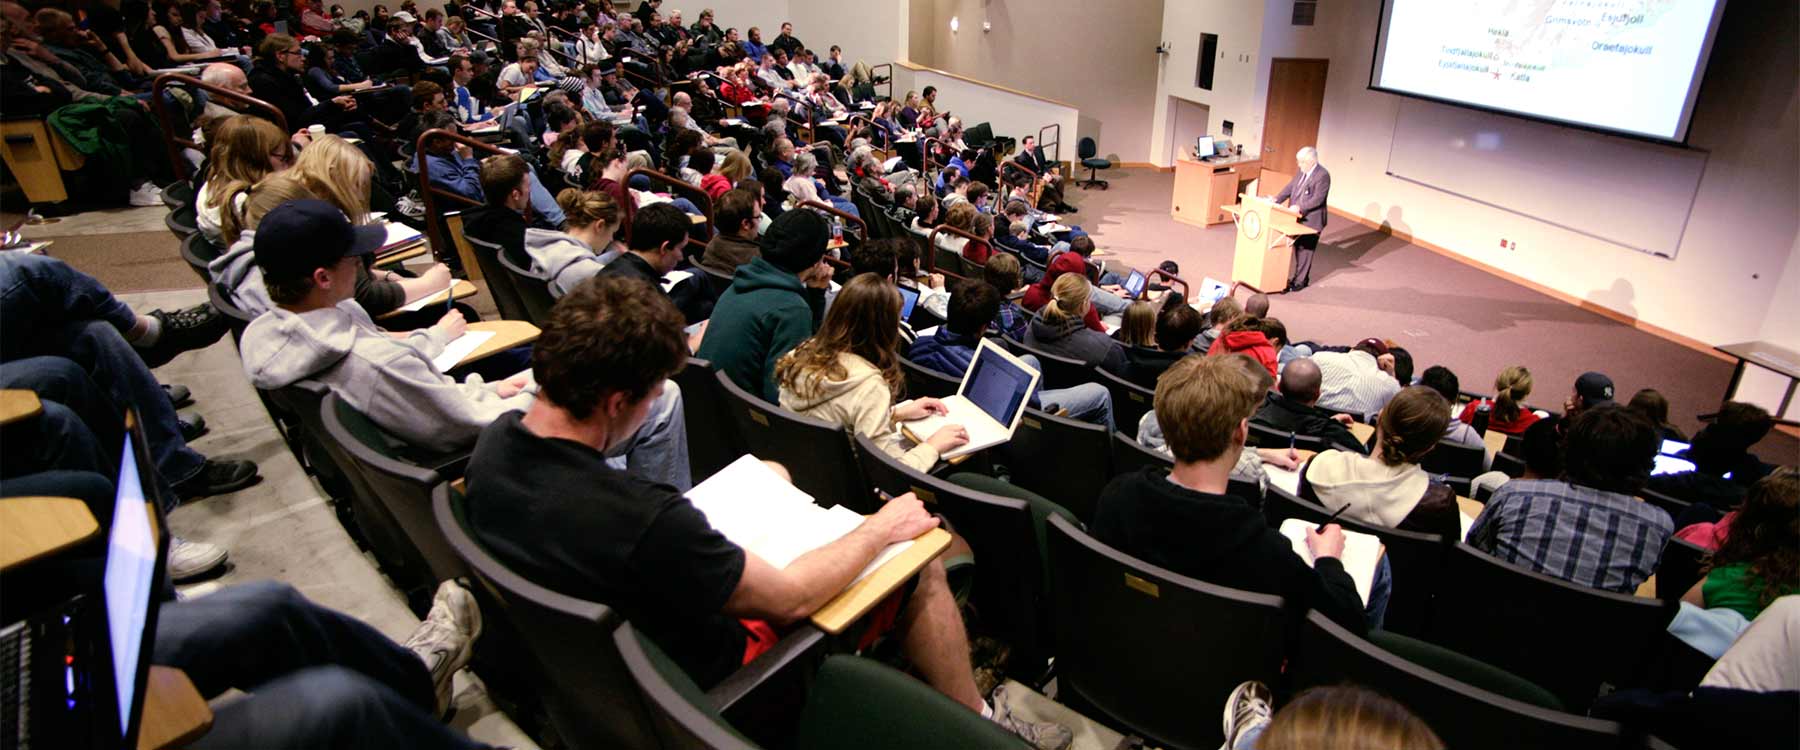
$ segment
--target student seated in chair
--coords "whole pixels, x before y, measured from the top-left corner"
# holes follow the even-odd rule
[[[1125,365],[1124,346],[1104,333],[1086,327],[1083,320],[1084,311],[1090,310],[1090,287],[1086,279],[1068,273],[1053,285],[1053,299],[1039,310],[1038,317],[1031,322],[1024,343],[1040,349],[1050,354],[1076,360],[1087,366],[1099,366],[1110,372],[1119,373]]]
[[[957,284],[951,294],[945,322],[932,336],[920,339],[910,347],[906,357],[915,363],[960,380],[969,369],[980,341],[1003,304],[1000,293],[994,286],[979,280],[966,280]],[[1110,392],[1100,383],[1084,383],[1065,389],[1041,389],[1031,396],[1033,408],[1056,408],[1067,410],[1069,418],[1113,428],[1113,410]],[[1035,356],[1027,354],[1019,358],[1035,369],[1041,365]]]
[[[1447,405],[1455,403],[1460,394],[1460,382],[1454,372],[1440,365],[1434,365],[1426,369],[1420,376],[1419,384],[1433,389],[1445,399]],[[1469,447],[1486,449],[1483,436],[1457,418],[1448,421],[1442,437],[1443,442]]]
[[[1371,525],[1455,537],[1461,536],[1460,513],[1451,487],[1434,481],[1417,463],[1439,443],[1448,414],[1448,402],[1427,386],[1412,386],[1401,391],[1382,411],[1376,427],[1374,455],[1366,455],[1360,450],[1325,450],[1306,465],[1305,476],[1321,504],[1332,510],[1347,506],[1344,517]]]
[[[745,188],[735,188],[720,195],[715,204],[714,220],[719,232],[707,245],[699,264],[708,271],[729,276],[735,274],[738,267],[749,263],[761,255],[757,243],[761,201],[759,194]]]
[[[1176,363],[1159,381],[1153,407],[1175,461],[1173,470],[1151,467],[1115,478],[1100,495],[1090,530],[1094,537],[1122,552],[1188,577],[1243,590],[1280,595],[1296,613],[1315,608],[1353,632],[1365,632],[1364,605],[1340,560],[1345,540],[1341,528],[1333,523],[1318,531],[1308,528],[1306,544],[1316,559],[1312,567],[1294,553],[1290,540],[1269,526],[1261,512],[1242,499],[1226,494],[1228,481],[1246,445],[1249,419],[1263,392],[1249,367],[1261,368],[1239,355],[1188,358]]]
[[[1187,304],[1174,304],[1165,307],[1154,319],[1152,339],[1155,346],[1129,346],[1125,348],[1125,364],[1119,374],[1128,381],[1145,388],[1154,389],[1158,378],[1172,365],[1187,355],[1202,326],[1202,314]]]
[[[691,325],[703,322],[711,311],[710,294],[698,292],[704,287],[696,280],[683,280],[664,292],[661,281],[684,257],[684,252],[690,241],[689,231],[692,226],[687,214],[668,202],[645,206],[636,212],[627,251],[606,265],[597,275],[609,276],[620,275],[641,280],[668,295]]]
[[[469,464],[468,523],[475,537],[514,571],[544,586],[611,606],[658,643],[699,685],[710,687],[774,646],[782,629],[805,619],[832,599],[889,543],[914,538],[937,524],[910,493],[891,500],[852,533],[779,569],[717,533],[676,487],[614,470],[603,458],[636,431],[686,357],[681,315],[662,293],[629,279],[598,277],[561,300],[534,351],[534,371],[542,393],[526,412],[506,414],[484,431]],[[925,566],[911,592],[897,593],[867,616],[863,644],[890,630],[925,682],[976,712],[992,713],[973,680],[965,629],[939,562]],[[1056,725],[1023,723],[1003,714],[996,720],[1042,747],[1067,747],[1071,733]]]
[[[1585,586],[1622,593],[1632,592],[1654,572],[1673,524],[1667,512],[1634,496],[1648,481],[1660,440],[1654,426],[1640,415],[1612,402],[1585,408],[1570,421],[1564,440],[1565,469],[1561,480],[1510,480],[1493,494],[1467,535],[1467,543],[1504,561]]]
[[[789,211],[777,218],[760,240],[761,256],[738,268],[730,288],[718,299],[708,325],[709,334],[696,353],[747,391],[775,404],[779,398],[773,370],[778,359],[813,334],[824,310],[825,294],[831,279],[831,268],[824,260],[829,233],[824,219],[812,211]]]
[[[1697,433],[1684,457],[1694,463],[1695,470],[1653,476],[1647,485],[1650,490],[1687,502],[1704,503],[1719,511],[1729,510],[1741,502],[1748,489],[1769,469],[1749,450],[1772,430],[1773,421],[1768,412],[1753,404],[1732,401],[1723,405],[1714,419]]]
[[[620,225],[621,211],[611,196],[603,192],[565,188],[557,197],[566,217],[565,231],[525,228],[524,248],[531,261],[530,271],[546,278],[549,293],[559,299],[580,283],[600,272],[610,260],[621,255],[624,249],[614,238]]]
[[[473,375],[461,382],[442,372],[432,360],[468,328],[461,313],[448,313],[435,325],[397,338],[377,326],[353,299],[356,267],[386,237],[380,227],[353,227],[338,209],[319,201],[305,200],[284,204],[266,217],[257,234],[256,258],[275,308],[259,316],[246,330],[240,343],[245,370],[256,387],[267,389],[283,388],[306,378],[322,382],[377,425],[410,444],[438,452],[469,448],[483,428],[503,414],[530,406],[535,388],[529,371],[491,384]],[[615,464],[654,479],[685,487],[689,481],[687,447],[678,391],[672,387],[656,401],[655,418],[626,445],[629,451],[612,457]]]
[[[783,357],[775,368],[781,406],[799,414],[842,426],[874,440],[884,451],[917,471],[929,472],[941,454],[967,443],[967,431],[960,425],[944,426],[914,446],[902,436],[897,423],[948,413],[940,400],[927,397],[893,402],[906,383],[898,362],[900,296],[889,277],[863,272],[845,285],[828,311],[819,332]]]
[[[1281,372],[1277,391],[1268,393],[1251,421],[1272,429],[1324,440],[1335,449],[1365,454],[1366,449],[1348,428],[1351,419],[1348,415],[1331,414],[1315,407],[1320,395],[1321,372],[1315,361],[1309,358],[1299,358],[1290,362]]]

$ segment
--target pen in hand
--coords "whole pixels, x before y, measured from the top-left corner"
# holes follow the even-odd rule
[[[1316,531],[1323,534],[1325,527],[1331,524],[1351,506],[1348,502],[1334,512],[1324,521],[1317,526]]]

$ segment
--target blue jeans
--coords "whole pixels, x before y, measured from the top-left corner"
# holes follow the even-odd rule
[[[203,597],[163,604],[154,640],[152,663],[182,668],[208,700],[233,687],[249,695],[214,705],[214,726],[190,747],[198,748],[289,748],[332,747],[386,750],[396,747],[467,748],[484,747],[440,723],[433,715],[435,698],[430,672],[416,655],[355,618],[313,604],[287,584],[268,581],[233,586]]]
[[[95,279],[47,256],[9,256],[0,260],[0,318],[10,333],[0,338],[0,363],[47,355],[71,360],[110,400],[110,420],[96,415],[87,423],[104,438],[107,424],[117,424],[126,405],[136,408],[161,479],[170,486],[198,474],[206,459],[188,447],[183,439],[174,408],[139,354],[121,335],[136,324],[136,314]],[[57,365],[54,372],[37,376],[70,380],[69,370]],[[73,407],[69,400],[54,398]]]
[[[1032,395],[1030,403],[1035,408],[1041,408],[1040,404],[1054,404],[1067,410],[1070,418],[1087,423],[1102,425],[1110,430],[1115,427],[1110,393],[1104,386],[1097,383],[1086,383],[1062,389],[1042,389]],[[1022,362],[1041,372],[1041,363],[1034,355],[1026,354],[1019,357]]]
[[[545,222],[557,227],[564,226],[566,218],[560,206],[533,172],[527,176],[530,184],[529,197],[531,207],[535,215]]]
[[[686,434],[682,399],[679,386],[672,381],[665,381],[663,392],[651,407],[645,421],[631,437],[607,451],[606,460],[610,468],[630,472],[653,481],[669,484],[683,493],[692,487],[688,441]]]
[[[1377,564],[1372,582],[1369,601],[1365,608],[1365,616],[1370,630],[1382,629],[1385,619],[1385,613],[1392,591],[1391,565],[1388,558],[1384,555]]]

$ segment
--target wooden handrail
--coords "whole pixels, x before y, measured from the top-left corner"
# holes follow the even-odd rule
[[[435,253],[443,253],[455,246],[452,241],[440,235],[438,217],[443,215],[436,202],[439,197],[453,199],[459,207],[482,206],[483,202],[433,186],[429,178],[429,161],[425,156],[425,143],[442,138],[467,145],[488,155],[502,155],[508,152],[488,144],[452,131],[440,129],[431,129],[420,134],[415,142],[414,154],[418,175],[418,185],[425,212],[427,236]]]
[[[1186,281],[1158,267],[1150,270],[1147,275],[1154,278],[1159,276],[1174,284],[1179,284],[1182,288],[1184,303],[1191,303],[1190,285]]]
[[[645,168],[640,168],[629,171],[625,178],[625,187],[628,191],[632,176],[643,175],[653,181],[673,188],[672,192],[678,193],[687,198],[701,211],[705,221],[700,226],[704,227],[703,241],[709,241],[713,235],[713,211],[711,199],[704,191],[678,178],[659,171]],[[622,240],[629,241],[634,212],[626,212],[619,236]]]
[[[954,151],[948,142],[934,136],[921,136],[918,140],[921,151],[922,169],[922,176],[927,180],[927,184],[935,191],[935,184],[932,175],[932,167],[934,162],[933,155],[935,151],[933,144],[941,145],[947,150]]]
[[[816,209],[838,217],[849,223],[854,223],[858,231],[858,242],[867,242],[870,238],[866,222],[857,216],[841,210],[827,203],[809,200],[799,203],[799,207]]]
[[[258,98],[212,85],[183,74],[169,73],[158,76],[153,83],[152,105],[161,128],[170,159],[179,178],[186,180],[192,177],[186,160],[182,155],[183,148],[191,148],[204,153],[205,148],[191,137],[191,129],[184,132],[176,126],[174,116],[165,101],[164,92],[171,84],[200,89],[213,98],[232,102],[249,111],[241,113],[263,116],[271,121],[286,134],[293,135],[283,113],[272,105]]]
[[[873,122],[872,118],[859,113],[850,115],[847,122],[853,125],[860,120],[867,128],[871,137],[871,143],[875,142],[875,136],[880,138],[880,148],[884,153],[892,150],[891,140],[886,131]],[[854,136],[854,128],[850,134]]]
[[[948,234],[960,237],[971,242],[981,242],[988,245],[991,253],[1002,251],[995,248],[993,241],[981,238],[964,230],[939,223],[928,236],[928,245],[932,252],[935,267],[935,255],[937,248],[936,239],[939,234]],[[962,260],[975,267],[984,267],[985,263],[976,263],[963,255]]]

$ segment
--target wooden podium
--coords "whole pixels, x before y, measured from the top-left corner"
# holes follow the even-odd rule
[[[1278,291],[1286,288],[1290,273],[1293,238],[1300,235],[1317,234],[1317,230],[1301,225],[1296,214],[1266,198],[1244,192],[1238,205],[1224,208],[1233,218],[1238,229],[1231,278],[1234,282],[1242,282],[1262,291]]]

